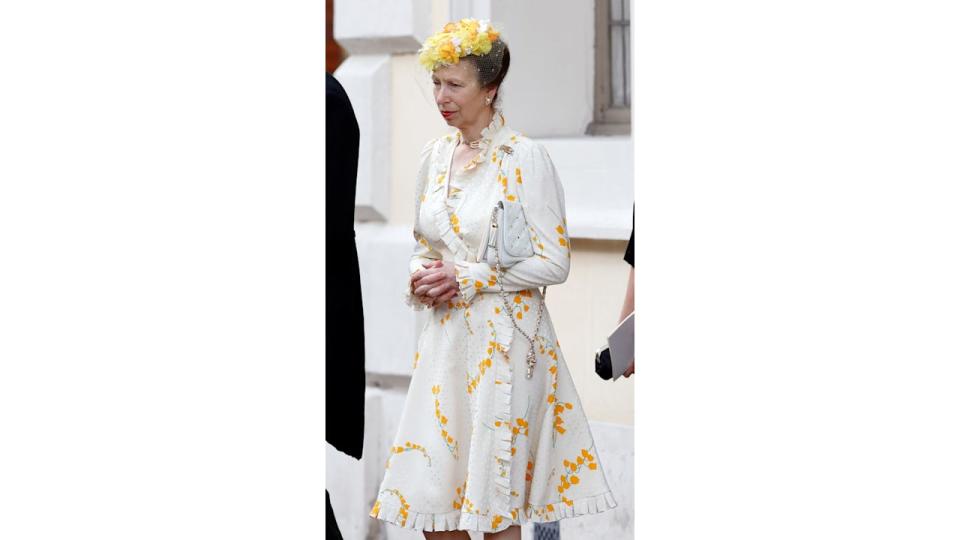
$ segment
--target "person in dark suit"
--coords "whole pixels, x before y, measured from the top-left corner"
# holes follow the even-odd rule
[[[331,74],[326,73],[326,251],[327,255],[326,276],[326,440],[338,450],[359,460],[362,455],[364,423],[365,372],[362,297],[354,227],[355,200],[360,132],[353,107],[343,87]],[[343,539],[332,511],[328,492],[326,493],[327,539]]]

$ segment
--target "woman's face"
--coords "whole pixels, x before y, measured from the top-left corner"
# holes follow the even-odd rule
[[[448,125],[461,129],[467,126],[476,124],[482,114],[489,106],[487,102],[488,96],[492,99],[496,88],[486,89],[480,86],[475,67],[468,61],[461,61],[457,64],[437,68],[432,75],[435,101],[443,117]]]

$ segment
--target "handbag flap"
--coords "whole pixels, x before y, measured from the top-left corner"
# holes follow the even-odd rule
[[[517,202],[504,202],[503,237],[503,248],[506,253],[513,257],[525,258],[533,256],[533,248],[522,206]]]

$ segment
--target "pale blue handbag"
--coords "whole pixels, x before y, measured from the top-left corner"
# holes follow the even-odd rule
[[[485,262],[492,267],[496,267],[499,261],[500,268],[508,268],[517,263],[534,255],[533,245],[531,240],[529,228],[524,212],[523,206],[518,202],[500,200],[494,207],[491,214],[490,222],[478,260]],[[509,146],[500,145],[501,157],[499,161],[499,169],[503,168],[504,154],[512,155],[513,151]]]
[[[489,229],[483,252],[480,259],[495,268],[499,262],[501,268],[508,268],[517,263],[534,255],[533,246],[522,206],[519,202],[499,201],[492,211]],[[499,261],[497,251],[499,248]]]

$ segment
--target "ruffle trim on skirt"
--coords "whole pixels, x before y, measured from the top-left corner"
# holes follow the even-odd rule
[[[445,513],[421,513],[413,511],[396,501],[386,500],[378,500],[370,514],[371,517],[408,529],[420,531],[436,531],[471,530],[485,532],[498,532],[512,525],[522,525],[526,523],[541,523],[557,521],[566,518],[598,513],[615,508],[617,504],[610,491],[600,495],[573,500],[571,505],[560,502],[539,506],[532,506],[522,511],[511,510],[511,514],[516,514],[516,520],[511,516],[492,516],[469,513],[458,510]],[[494,527],[494,519],[498,523]]]
[[[511,407],[513,371],[509,356],[505,354],[497,354],[494,361],[495,389],[495,413],[496,425],[494,433],[494,458],[497,466],[493,469],[495,487],[494,486],[492,515],[511,516],[511,491],[510,487],[512,460],[513,455],[512,450]]]

